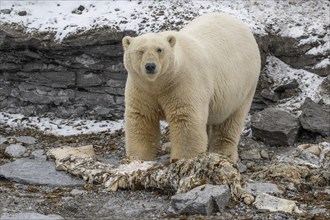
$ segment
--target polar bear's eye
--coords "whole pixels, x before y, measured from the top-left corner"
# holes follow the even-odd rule
[[[157,53],[161,53],[162,51],[162,49],[161,48],[157,48]]]

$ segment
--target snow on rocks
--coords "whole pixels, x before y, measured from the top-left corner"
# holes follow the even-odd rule
[[[223,1],[219,2],[209,1],[182,1],[172,0],[170,1],[86,1],[79,3],[72,1],[49,1],[45,2],[35,1],[21,2],[23,1],[5,1],[1,3],[4,11],[0,14],[2,23],[10,22],[20,24],[27,27],[29,30],[50,31],[56,32],[56,38],[61,40],[69,34],[77,31],[90,29],[96,26],[110,26],[120,30],[138,30],[142,32],[156,31],[169,24],[174,24],[178,26],[186,23],[197,15],[216,11],[229,13],[243,20],[252,28],[255,33],[261,34],[265,34],[269,31],[275,33],[279,33],[283,36],[293,37],[314,36],[309,33],[326,34],[326,22],[330,12],[326,9],[330,6],[327,1],[320,1],[314,2],[306,1],[299,3],[294,2],[260,1],[235,2]],[[18,16],[21,11],[26,11],[25,17]],[[150,25],[147,21],[157,21],[155,25]],[[305,42],[314,40],[304,38]]]
[[[113,121],[104,120],[104,121],[87,120],[79,119],[54,119],[42,117],[27,117],[23,115],[19,114],[12,114],[0,112],[0,126],[5,126],[14,127],[18,129],[30,128],[39,130],[47,134],[65,136],[94,133],[107,131],[114,132],[123,128],[123,120]]]
[[[46,215],[34,212],[24,212],[20,213],[5,213],[0,216],[0,220],[64,220],[64,218],[59,215],[52,214]]]
[[[272,86],[273,89],[277,88],[282,85],[286,84],[289,82],[296,81],[299,85],[298,87],[300,91],[298,95],[296,95],[278,101],[277,105],[275,106],[286,110],[297,115],[301,114],[300,108],[306,98],[309,98],[315,102],[317,102],[322,99],[324,103],[330,105],[330,99],[328,99],[320,93],[320,88],[321,84],[325,78],[301,69],[300,70],[294,69],[277,58],[273,56],[269,56],[267,59],[267,67],[265,70],[266,75],[270,77],[275,82]]]

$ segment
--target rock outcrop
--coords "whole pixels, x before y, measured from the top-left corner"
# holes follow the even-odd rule
[[[64,118],[90,115],[113,119],[122,118],[123,113],[124,91],[126,73],[122,61],[122,54],[121,40],[125,35],[133,33],[121,32],[104,28],[73,35],[64,39],[61,43],[56,43],[49,34],[37,33],[33,36],[25,33],[21,30],[1,26],[0,37],[0,84],[0,108],[11,113],[23,113],[27,115],[45,114],[51,112],[57,116]]]
[[[62,118],[90,116],[99,118],[118,119],[123,117],[124,105],[124,90],[127,74],[123,64],[122,57],[123,53],[120,40],[126,35],[137,35],[132,31],[120,31],[110,28],[99,28],[69,35],[60,42],[55,41],[54,33],[45,32],[26,33],[26,29],[13,25],[1,25],[0,36],[0,90],[0,109],[12,113],[22,113],[26,115],[41,115],[56,116]],[[309,55],[304,53],[314,47],[314,44],[299,45],[299,39],[281,37],[271,33],[262,36],[256,35],[262,58],[262,66],[265,66],[267,56],[271,53],[278,57],[283,61],[297,68],[302,68],[321,75],[327,75],[329,71],[329,66],[322,69],[313,69],[312,66],[317,64],[327,54]],[[260,109],[266,107],[257,103],[253,108]],[[272,94],[261,94],[267,97]]]
[[[257,139],[261,140],[265,143],[270,145],[281,146],[285,145],[288,146],[292,145],[295,141],[299,131],[300,127],[299,120],[295,117],[289,113],[275,108],[269,108],[257,113],[252,116],[251,125],[253,136]]]

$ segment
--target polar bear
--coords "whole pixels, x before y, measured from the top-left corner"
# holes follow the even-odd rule
[[[128,76],[125,91],[125,140],[127,156],[142,160],[154,160],[160,141],[160,120],[166,120],[169,125],[171,145],[171,161],[184,158],[191,158],[206,151],[224,154],[235,162],[238,158],[237,147],[242,129],[254,95],[260,71],[261,62],[258,46],[249,28],[242,22],[231,16],[220,13],[211,13],[200,16],[179,31],[169,31],[158,33],[148,33],[134,38],[129,36],[124,37],[122,41],[124,52],[124,65],[128,72]]]

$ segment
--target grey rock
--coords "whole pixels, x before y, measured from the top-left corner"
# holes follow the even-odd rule
[[[0,38],[1,60],[0,67],[4,72],[0,73],[0,98],[0,109],[10,113],[20,113],[33,116],[53,112],[57,117],[66,118],[86,116],[116,119],[122,119],[124,111],[124,90],[127,74],[122,61],[123,52],[121,41],[126,32],[119,32],[111,28],[93,29],[68,36],[60,43],[54,41],[52,35],[38,33],[32,37],[19,29],[4,28],[0,27]],[[134,36],[132,31],[129,35]],[[85,12],[80,10],[76,11]]]
[[[250,169],[254,167],[255,167],[255,165],[256,163],[251,161],[246,163],[246,167]]]
[[[323,58],[324,54],[314,55],[310,55],[305,52],[311,49],[316,46],[309,43],[301,44],[299,38],[283,37],[278,35],[274,35],[267,38],[262,38],[261,40],[268,42],[268,46],[269,52],[280,59],[285,63],[286,63],[294,68],[299,69],[304,69],[311,72],[315,73],[321,76],[325,76],[329,75],[330,71],[329,70],[329,66],[324,68],[312,68]]]
[[[48,215],[44,215],[39,213],[31,212],[26,212],[22,213],[5,213],[0,216],[0,220],[64,220],[64,218],[58,215],[52,214]]]
[[[22,183],[37,185],[60,186],[74,186],[81,185],[85,183],[83,180],[72,177],[63,172],[56,171],[54,163],[50,161],[35,160],[26,158],[22,158],[10,163],[5,164],[0,167],[0,175],[11,181]]]
[[[252,134],[254,138],[261,140],[266,144],[279,146],[286,145],[291,145],[295,142],[298,132],[300,128],[299,120],[295,117],[289,113],[279,109],[273,108],[269,108],[254,114],[251,119],[251,124]]]
[[[330,75],[328,75],[322,82],[319,88],[320,92],[320,94],[323,100],[330,100]]]
[[[110,113],[111,109],[109,108],[108,108],[101,106],[96,106],[94,109],[97,115],[102,115],[100,116],[104,115],[108,115]]]
[[[42,66],[40,70],[39,67],[34,70],[32,69],[33,72],[18,72],[17,75],[18,76],[26,82],[34,83],[40,85],[47,86],[55,88],[66,88],[70,86],[74,86],[75,84],[75,74],[76,73],[67,71],[57,72],[50,72],[46,70],[42,70]],[[34,71],[38,71],[39,72],[34,72]]]
[[[239,169],[240,173],[245,173],[247,169],[247,166],[241,162],[238,162]]]
[[[69,193],[74,196],[80,195],[87,194],[87,191],[78,189],[74,189]]]
[[[78,8],[78,10],[82,11],[86,8],[82,5],[80,5]]]
[[[273,92],[275,91],[270,90],[267,88],[265,89],[263,89],[260,93],[261,96],[266,99],[272,102],[276,102],[280,99],[278,93]]]
[[[19,11],[18,14],[20,16],[26,16],[27,14],[27,12],[25,11]]]
[[[98,86],[102,85],[103,81],[100,76],[100,75],[92,73],[78,73],[77,76],[77,86],[81,87],[85,87]]]
[[[13,9],[1,9],[0,12],[3,14],[10,14],[12,10]]]
[[[26,144],[31,145],[36,143],[36,139],[34,137],[28,136],[17,136],[19,137],[14,137],[14,140],[15,138],[17,142],[20,142]]]
[[[11,157],[20,157],[28,150],[25,147],[19,144],[12,144],[10,145],[6,148],[4,153],[8,156]]]
[[[4,136],[0,135],[0,145],[4,143],[6,140],[6,138]]]
[[[58,89],[50,87],[42,86],[35,86],[32,84],[25,83],[21,83],[18,87],[18,93],[14,95],[13,96],[23,101],[26,101],[31,102],[35,104],[57,104],[57,105],[70,102],[70,99],[72,99],[76,96],[74,91],[69,89],[65,90]]]
[[[295,89],[299,87],[299,86],[298,82],[294,79],[294,80],[286,84],[281,85],[277,87],[274,91],[277,92],[285,92],[287,90]]]
[[[260,153],[261,157],[265,159],[269,159],[269,156],[267,151],[263,149],[260,151]]]
[[[303,128],[306,130],[319,133],[324,136],[330,136],[330,112],[325,111],[323,107],[323,106],[320,105],[314,102],[309,98],[306,98],[306,99],[301,108],[302,108],[302,112],[299,118],[300,121]]]
[[[124,194],[128,195],[124,197],[119,195],[122,192],[116,192],[115,195],[105,200],[105,203],[101,203],[97,204],[97,216],[107,216],[104,218],[109,219],[153,219],[157,216],[159,216],[155,213],[164,213],[168,207],[168,202],[162,198],[158,196],[153,196],[149,194],[137,192],[129,192],[129,191]]]
[[[240,154],[240,158],[243,160],[260,160],[261,158],[261,157],[260,153],[258,149],[250,149],[252,150],[242,151]]]
[[[285,84],[283,84],[274,89],[275,95],[276,93],[278,98],[282,100],[293,96],[298,95],[299,92],[301,92],[300,88],[299,90],[299,85],[297,81],[295,79]]]
[[[136,36],[134,31],[118,31],[110,27],[96,28],[72,34],[64,38],[61,43],[55,42],[52,34],[46,33],[34,33],[32,38],[23,28],[16,29],[0,27],[0,42],[1,58],[0,68],[3,72],[0,77],[4,82],[0,81],[0,109],[8,112],[34,115],[54,112],[56,116],[64,118],[86,116],[106,118],[122,119],[124,110],[124,90],[127,74],[122,61],[123,52],[121,41],[125,35]],[[313,55],[306,55],[306,51],[316,46],[311,44],[301,45],[297,39],[270,34],[256,37],[261,52],[262,66],[266,65],[266,58],[270,52],[285,62],[297,68],[302,68],[325,76],[329,74],[329,67],[321,69],[313,69],[312,67],[319,62],[320,58],[324,58],[325,54]],[[282,92],[269,91],[268,87],[261,86],[261,90],[265,89],[260,96],[260,99],[254,99],[251,110],[262,110],[269,104],[283,98],[289,97],[296,92],[294,81],[275,89]],[[85,108],[83,112],[72,114],[57,109],[60,104],[65,108],[80,106]],[[94,106],[92,102],[94,95],[82,95],[78,92],[91,92],[104,97],[98,101],[105,103]],[[110,110],[109,114],[104,114],[104,111],[93,111],[96,106],[103,106]],[[78,14],[85,13],[86,9],[78,4],[73,12]],[[7,12],[11,9],[2,9],[1,13]],[[100,91],[94,93],[92,89]],[[326,43],[321,40],[320,44]],[[29,84],[28,89],[26,85],[21,84]],[[110,104],[105,104],[108,100]],[[113,95],[110,97],[104,96]]]
[[[258,182],[260,183],[247,183],[245,188],[247,193],[255,194],[262,193],[278,193],[282,192],[278,189],[277,185],[270,183],[264,183]]]
[[[87,92],[83,92],[77,91],[76,94],[76,99],[83,103],[84,104],[90,107],[98,106],[102,106],[111,107],[114,103],[115,105],[113,96],[107,94],[95,93]]]
[[[183,214],[187,214],[191,215],[195,214],[210,215],[215,212],[222,211],[229,201],[230,197],[230,191],[228,186],[224,185],[219,186],[206,184],[195,188],[188,192],[184,193],[177,194],[171,197],[171,205],[169,210],[176,213]]]
[[[31,155],[29,156],[33,158],[31,159],[40,160],[46,161],[47,157],[44,152],[44,150],[40,149],[38,150],[32,151]]]
[[[87,108],[83,106],[79,106],[75,105],[73,106],[58,106],[55,112],[56,112],[56,114],[61,116],[61,118],[66,118],[83,116],[82,115],[87,112]]]
[[[291,213],[295,212],[296,213],[301,213],[301,212],[298,208],[295,202],[291,200],[284,199],[272,196],[265,193],[261,193],[257,195],[253,204],[257,209],[268,210],[272,212],[277,212],[279,211]]]

